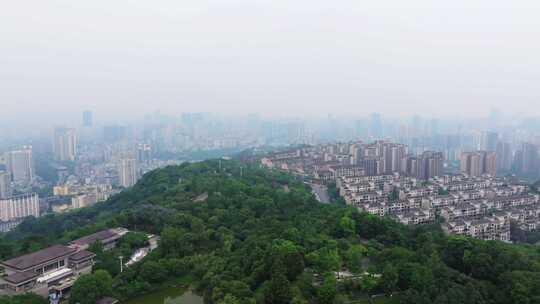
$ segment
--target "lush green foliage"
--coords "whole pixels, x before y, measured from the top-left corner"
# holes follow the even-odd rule
[[[45,245],[53,238],[68,240],[107,226],[123,226],[133,230],[161,235],[160,246],[143,261],[118,274],[112,265],[104,264],[97,269],[105,269],[115,276],[112,283],[115,296],[125,298],[144,293],[174,282],[190,282],[211,303],[337,303],[379,293],[394,294],[393,300],[402,303],[540,303],[540,254],[538,247],[479,241],[460,237],[446,237],[436,225],[408,228],[389,219],[381,219],[344,206],[318,204],[305,184],[287,175],[245,165],[241,177],[239,163],[222,161],[221,169],[216,160],[170,168],[150,172],[135,186],[107,202],[77,213],[26,222],[19,230],[9,235],[4,247],[0,244],[0,254],[7,255]],[[93,284],[90,277],[77,283],[81,291]],[[353,274],[337,278],[334,272],[348,270]],[[8,243],[17,239],[23,244],[14,249]],[[205,201],[194,201],[203,192],[209,195]],[[38,239],[46,233],[52,233],[51,238]],[[138,244],[134,235],[128,243]],[[100,248],[94,248],[100,260]]]
[[[337,187],[335,182],[334,182],[327,184],[327,189],[329,197],[331,202],[339,204],[344,205],[346,204],[344,199],[343,199],[339,193],[339,189]]]
[[[92,274],[82,275],[75,283],[71,290],[70,303],[73,304],[95,304],[97,300],[99,300],[107,296],[112,296],[112,278],[109,273],[103,270],[98,270]]]
[[[532,231],[525,231],[519,228],[517,224],[513,223],[511,225],[511,232],[512,240],[516,242],[532,244],[539,244],[540,246],[540,230]]]
[[[0,304],[47,304],[48,302],[47,300],[39,296],[31,294],[25,294],[27,295],[23,295],[12,297],[0,297]]]

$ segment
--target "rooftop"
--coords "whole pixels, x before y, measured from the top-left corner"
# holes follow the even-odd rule
[[[20,270],[24,270],[47,262],[76,252],[76,250],[62,245],[55,245],[45,249],[32,253],[11,259],[7,261],[2,262],[3,265]]]
[[[80,238],[75,240],[69,243],[71,244],[80,245],[78,246],[85,245],[89,245],[94,243],[97,241],[102,241],[111,238],[120,236],[117,233],[110,229],[108,229]]]
[[[70,256],[70,260],[77,261],[85,260],[86,259],[95,257],[95,254],[91,252],[84,250],[82,250]]]
[[[38,274],[32,271],[27,271],[23,272],[19,272],[15,273],[3,278],[7,282],[15,284],[19,284],[30,280],[35,278],[39,275]]]

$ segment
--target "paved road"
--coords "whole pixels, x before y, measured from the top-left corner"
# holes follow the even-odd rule
[[[330,198],[328,194],[327,187],[322,185],[316,184],[311,184],[312,190],[315,196],[319,202],[324,203],[330,203]]]

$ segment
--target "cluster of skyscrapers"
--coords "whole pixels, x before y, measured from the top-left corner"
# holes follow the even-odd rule
[[[426,180],[432,177],[442,174],[444,162],[444,155],[440,152],[426,151],[418,155],[410,154],[407,146],[403,144],[399,144],[385,141],[377,141],[371,144],[367,144],[357,143],[353,145],[353,156],[355,160],[355,164],[361,165],[365,169],[366,175],[371,176],[396,173],[397,172],[416,177],[420,179]]]
[[[497,172],[497,157],[495,152],[487,151],[477,151],[473,152],[463,152],[461,156],[460,165],[460,171],[470,176],[481,176],[487,174],[492,176],[496,176]]]

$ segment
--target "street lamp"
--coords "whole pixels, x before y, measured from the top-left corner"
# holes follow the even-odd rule
[[[123,256],[119,256],[120,262],[120,271],[122,274],[123,270]]]

